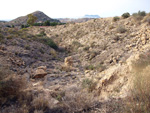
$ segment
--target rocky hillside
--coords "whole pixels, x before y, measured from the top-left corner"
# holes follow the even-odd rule
[[[144,84],[149,85],[149,79],[147,75],[150,65],[149,59],[150,53],[150,30],[149,15],[141,18],[132,16],[128,18],[121,18],[117,21],[114,21],[114,18],[103,18],[91,20],[84,23],[76,23],[50,27],[31,27],[26,29],[6,28],[1,28],[0,33],[0,73],[2,73],[4,77],[0,77],[0,82],[3,82],[2,87],[0,87],[0,91],[7,91],[8,86],[4,83],[10,83],[10,77],[20,78],[21,83],[17,81],[18,79],[11,78],[15,84],[17,84],[18,92],[15,91],[13,96],[8,92],[3,92],[9,96],[3,96],[3,93],[0,93],[0,99],[1,111],[2,113],[9,112],[21,112],[23,111],[29,113],[35,112],[36,113],[40,112],[49,113],[71,113],[75,112],[80,113],[90,112],[95,113],[106,113],[135,112],[139,111],[142,112],[147,109],[140,109],[141,105],[144,106],[147,101],[145,99],[149,93],[150,89],[146,89],[148,93],[142,91],[142,94],[140,91],[145,88],[139,86],[143,83],[141,81],[144,80]],[[136,85],[134,81],[135,76],[140,74],[140,80]],[[19,84],[25,83],[23,89]],[[8,71],[9,73],[5,73],[6,67]],[[21,79],[22,77],[24,81],[22,83]],[[15,90],[11,89],[12,93]],[[5,78],[6,75],[10,75],[9,76]],[[138,96],[141,94],[145,96]]]
[[[53,22],[61,22],[59,20],[53,19],[47,16],[47,15],[40,11],[35,11],[37,12],[30,13],[32,14],[38,18],[36,22],[38,23],[39,22],[44,22],[48,20],[48,21]],[[27,16],[22,16],[15,19],[11,21],[6,23],[8,25],[16,25],[14,26],[26,25],[27,24],[28,16],[26,15]]]
[[[138,25],[132,17],[125,19],[121,19],[120,21],[114,22],[113,23],[113,18],[104,18],[89,21],[84,23],[70,24],[62,26],[54,27],[42,28],[48,36],[54,39],[59,45],[60,46],[67,48],[68,50],[73,49],[75,53],[79,53],[81,57],[79,57],[83,64],[83,66],[87,66],[92,64],[94,67],[100,65],[106,67],[119,63],[124,63],[128,57],[132,54],[137,51],[142,51],[142,47],[150,41],[146,38],[142,38],[145,36],[149,36],[149,27],[146,22],[139,25]],[[39,28],[35,27],[30,30],[30,32],[35,34],[39,33],[41,28]],[[145,35],[143,34],[141,33],[145,33]]]

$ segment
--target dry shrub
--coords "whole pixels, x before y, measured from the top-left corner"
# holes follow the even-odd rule
[[[12,100],[13,102],[13,99],[18,98],[20,94],[20,90],[21,91],[23,86],[24,86],[23,80],[15,78],[10,78],[7,80],[1,81],[0,86],[0,98],[2,101],[3,99],[2,104],[5,104],[5,100],[7,103],[7,101],[11,101]]]
[[[76,87],[72,88],[70,90],[66,91],[65,96],[64,96],[62,101],[62,105],[64,109],[64,111],[62,112],[66,113],[81,112],[86,112],[88,111],[98,104],[97,100],[96,102],[97,99],[93,94],[89,93],[86,91]]]
[[[20,97],[21,91],[25,86],[25,81],[22,79],[14,75],[12,75],[12,72],[7,68],[1,67],[0,70],[0,105],[3,105],[1,106],[5,105],[12,104],[10,103],[15,101]]]
[[[143,18],[142,22],[148,22],[146,23],[150,24],[150,15],[149,14]]]
[[[134,19],[136,22],[141,21],[144,17],[145,15],[146,17],[146,12],[144,11],[138,11],[138,13],[133,13],[132,15]]]
[[[112,35],[111,38],[116,42],[120,40],[122,39],[120,37],[116,35]]]
[[[100,49],[105,50],[106,50],[108,46],[108,42],[109,42],[106,38],[104,41],[103,39],[100,43]]]
[[[89,51],[90,47],[89,46],[85,46],[83,49],[83,51]]]
[[[50,100],[48,101],[52,104],[50,104],[50,108],[48,112],[49,113],[76,113],[87,112],[93,109],[99,105],[99,104],[97,97],[94,97],[94,94],[90,93],[85,90],[83,90],[78,86],[70,86],[72,87],[67,87],[69,88],[62,90],[64,91],[56,92],[52,93],[51,96],[59,101],[59,103],[53,106],[53,105],[50,101]]]
[[[125,27],[120,25],[120,26],[117,27],[117,32],[120,33],[125,33],[127,31]]]
[[[1,113],[29,113],[28,108],[26,106],[22,107],[17,107],[14,105],[7,107],[1,109]]]
[[[52,50],[51,48],[50,53],[55,59],[57,56],[57,52],[53,49]]]
[[[8,67],[0,67],[0,81],[5,79],[6,78],[12,73],[9,69]]]
[[[79,47],[83,47],[83,45],[78,41],[73,41],[71,45],[72,49],[76,51],[76,49],[77,51]]]
[[[0,67],[0,109],[1,109],[5,112],[14,112],[18,113],[22,112],[24,113],[28,113],[28,107],[26,106],[30,105],[30,103],[32,99],[31,93],[27,94],[29,93],[26,91],[25,92],[23,91],[26,87],[27,85],[26,80],[13,74],[14,73],[7,68],[5,67]]]
[[[45,113],[41,110],[35,110],[34,113]]]
[[[59,101],[62,101],[62,99],[65,95],[65,91],[58,91],[56,92],[51,92],[50,96],[51,94],[51,98],[52,97]]]
[[[82,86],[83,88],[87,88],[89,92],[93,92],[91,91],[95,90],[97,83],[92,80],[93,79],[85,78],[87,79],[83,79],[82,82]]]
[[[109,26],[109,30],[111,30],[115,28],[113,25],[109,25],[108,28]]]
[[[35,110],[42,111],[47,111],[49,109],[49,105],[48,100],[45,99],[44,96],[37,96],[39,97],[35,97],[31,103],[32,105],[32,110],[33,108],[35,112]]]
[[[111,99],[102,103],[101,104],[100,109],[101,107],[101,111],[97,113],[127,113],[124,108],[124,100],[123,99],[119,99],[111,98]]]
[[[131,94],[128,99],[129,99],[127,104],[127,108],[126,106],[128,112],[137,113],[149,113],[150,111],[150,92],[149,94],[150,90],[150,64],[149,66],[150,62],[150,58],[148,56],[150,55],[144,55],[137,61],[136,65],[134,64],[133,82],[133,87],[131,89]]]
[[[121,18],[117,16],[116,15],[113,19],[114,22],[121,20],[119,19]]]

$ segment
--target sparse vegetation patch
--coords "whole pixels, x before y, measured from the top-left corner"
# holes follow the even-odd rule
[[[138,13],[133,13],[132,15],[136,21],[138,21],[142,20],[145,15],[146,17],[146,12],[144,11],[138,11]]]

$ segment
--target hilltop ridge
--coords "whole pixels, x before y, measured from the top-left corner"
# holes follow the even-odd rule
[[[46,21],[55,22],[61,22],[59,20],[55,19],[53,19],[49,17],[41,11],[36,11],[32,13],[30,13],[37,17],[36,23],[41,23]],[[12,25],[17,26],[26,25],[27,24],[28,16],[26,15],[27,16],[22,16],[10,21],[5,23],[5,25]]]

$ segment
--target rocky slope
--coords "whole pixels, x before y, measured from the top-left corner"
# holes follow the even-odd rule
[[[69,24],[67,25],[54,27],[44,28],[46,34],[53,39],[58,43],[60,47],[64,47],[70,52],[72,57],[79,60],[84,70],[84,78],[91,78],[98,82],[97,90],[100,90],[101,98],[107,99],[112,97],[112,95],[116,98],[120,98],[124,97],[128,95],[128,90],[131,85],[130,76],[130,70],[132,63],[131,61],[139,58],[138,55],[148,50],[149,50],[150,37],[149,32],[150,34],[150,28],[148,23],[141,21],[140,25],[133,17],[132,17],[126,19],[122,19],[116,22],[112,22],[113,18],[104,18],[93,20],[88,21],[84,23]],[[35,34],[40,33],[40,28],[35,27],[29,31]]]
[[[1,29],[1,34],[0,59],[1,67],[7,67],[18,75],[18,76],[25,77],[29,85],[25,90],[33,93],[34,98],[29,106],[28,104],[28,112],[46,112],[50,113],[75,112],[100,112],[104,113],[115,112],[123,112],[121,107],[117,107],[123,105],[122,101],[130,94],[129,89],[133,86],[132,77],[133,61],[137,61],[140,57],[140,54],[147,54],[150,49],[150,27],[148,22],[142,20],[137,22],[132,16],[126,19],[121,19],[118,21],[114,22],[112,18],[103,18],[91,20],[84,23],[67,24],[65,25],[50,27],[33,27],[26,29],[18,30],[14,28],[5,29]],[[58,49],[53,46],[49,46],[48,39],[52,39],[58,45]],[[35,107],[35,103],[45,102],[46,101],[45,109],[41,107]],[[3,107],[3,113],[10,109],[13,110],[16,106],[15,105],[5,109]],[[19,107],[22,108],[23,106],[23,105]]]
[[[60,46],[64,47],[69,50],[73,49],[75,53],[79,53],[80,55],[79,59],[84,62],[81,63],[83,66],[87,66],[91,64],[94,66],[101,65],[108,67],[115,64],[125,62],[128,57],[132,54],[137,51],[142,51],[142,46],[148,43],[149,43],[149,41],[147,37],[149,37],[149,26],[145,23],[138,25],[135,23],[133,18],[132,17],[130,18],[121,20],[116,22],[112,22],[112,18],[108,18],[92,20],[85,23],[72,24],[64,25],[65,26],[50,27],[42,28],[48,36],[54,39],[59,45]],[[32,29],[31,28],[30,32],[35,34],[39,33],[41,28],[36,27]]]

